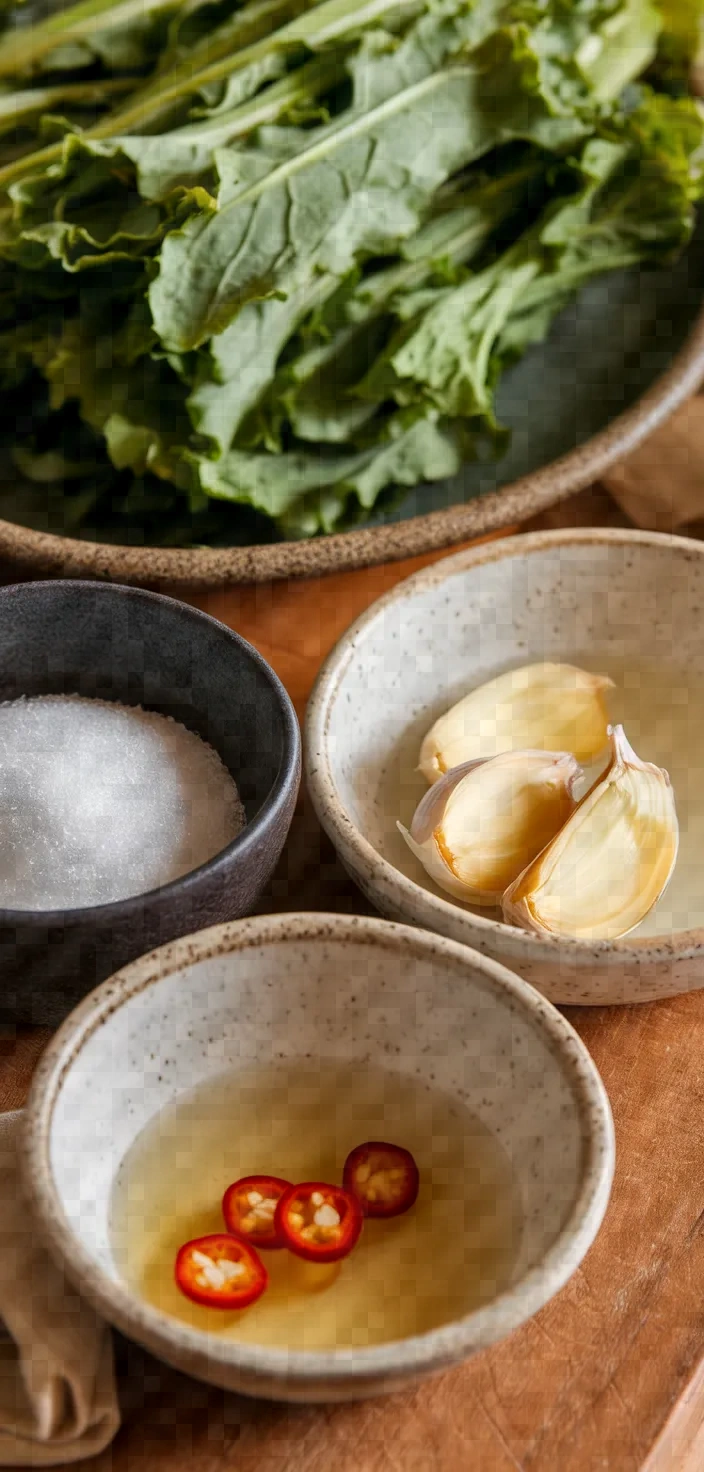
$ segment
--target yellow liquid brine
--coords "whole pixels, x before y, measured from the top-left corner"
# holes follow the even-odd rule
[[[132,1289],[152,1305],[192,1326],[235,1341],[304,1350],[369,1346],[424,1332],[470,1312],[508,1286],[519,1248],[521,1216],[509,1160],[496,1139],[466,1108],[439,1089],[379,1068],[307,1062],[222,1075],[182,1095],[145,1127],[125,1157],[113,1191],[111,1230],[115,1262]],[[268,1289],[259,1301],[243,1311],[208,1310],[190,1302],[174,1284],[173,1270],[177,1249],[188,1239],[225,1230],[220,1205],[225,1188],[240,1176],[263,1173],[293,1181],[316,1180],[341,1183],[344,1160],[353,1147],[370,1139],[385,1140],[411,1150],[420,1169],[420,1192],[414,1207],[392,1220],[367,1220],[358,1246],[341,1263],[324,1266],[306,1263],[284,1249],[260,1252],[271,1278]]]

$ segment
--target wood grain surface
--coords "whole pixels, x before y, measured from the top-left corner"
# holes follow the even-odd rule
[[[538,1316],[505,1342],[463,1366],[400,1396],[342,1407],[294,1408],[247,1400],[191,1382],[121,1341],[117,1345],[124,1424],[111,1450],[83,1464],[87,1472],[355,1472],[701,1472],[704,1467],[704,1129],[704,993],[638,1008],[572,1010],[569,1014],[603,1074],[616,1123],[617,1167],[613,1195],[602,1231],[576,1276]],[[386,588],[420,564],[413,563],[342,575],[315,582],[262,586],[192,599],[253,641],[281,675],[301,712],[317,666],[346,624]],[[260,909],[367,910],[302,798],[287,849]],[[0,1109],[20,1104],[46,1034],[36,1029],[0,1032]],[[543,519],[541,524],[623,524],[625,519],[605,495],[589,494]]]

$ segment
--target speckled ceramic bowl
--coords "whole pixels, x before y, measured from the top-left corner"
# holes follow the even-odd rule
[[[174,937],[251,912],[274,868],[289,830],[300,781],[300,732],[292,703],[276,675],[252,646],[218,621],[175,600],[128,587],[77,581],[52,581],[0,588],[0,701],[45,694],[77,694],[146,707],[177,719],[214,746],[237,782],[249,821],[234,841],[202,865],[158,889],[102,905],[50,911],[0,909],[0,1019],[56,1025],[82,996],[121,966]]]
[[[63,1025],[40,1062],[27,1110],[24,1160],[29,1187],[48,1246],[76,1285],[112,1323],[167,1361],[207,1381],[249,1394],[294,1401],[345,1400],[390,1391],[455,1363],[508,1333],[542,1306],[575,1271],[599,1228],[609,1196],[614,1156],[612,1122],[604,1087],[579,1037],[548,1002],[506,969],[446,939],[379,920],[327,915],[279,915],[223,925],[167,946],[125,969],[86,999]],[[122,1280],[110,1250],[109,1211],[112,1185],[125,1153],[148,1120],[183,1091],[228,1069],[310,1056],[337,1063],[371,1064],[433,1084],[467,1105],[498,1138],[512,1161],[524,1221],[509,1287],[476,1311],[423,1335],[368,1348],[308,1352],[233,1343],[192,1328],[144,1303]]]
[[[426,927],[469,945],[514,969],[552,999],[568,1005],[649,1001],[704,986],[704,792],[700,752],[704,710],[704,543],[637,531],[596,529],[523,535],[460,553],[403,582],[373,606],[346,632],[322,669],[306,715],[307,778],[316,810],[350,874],[382,914]],[[408,824],[426,785],[416,768],[421,740],[435,719],[465,693],[501,671],[540,659],[565,660],[615,677],[615,714],[622,715],[627,733],[648,728],[638,754],[669,769],[680,814],[680,853],[673,880],[657,907],[634,934],[616,942],[569,941],[527,933],[504,924],[495,910],[474,910],[451,899],[432,883],[397,831],[397,819]],[[689,721],[688,757],[671,749],[668,732],[673,711],[679,723]]]

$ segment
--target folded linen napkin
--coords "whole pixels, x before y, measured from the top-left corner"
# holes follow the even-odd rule
[[[0,1115],[0,1318],[5,1331],[0,1342],[0,1466],[49,1466],[83,1459],[101,1452],[109,1443],[120,1426],[109,1329],[75,1291],[46,1252],[32,1226],[30,1212],[18,1170],[17,1149],[22,1111]]]
[[[704,394],[700,394],[685,403],[637,449],[604,475],[604,483],[622,509],[641,529],[675,532],[704,522]]]

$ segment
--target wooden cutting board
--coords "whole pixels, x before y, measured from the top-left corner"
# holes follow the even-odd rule
[[[613,1194],[603,1229],[581,1268],[558,1297],[512,1338],[461,1367],[400,1396],[342,1407],[296,1408],[246,1400],[191,1382],[120,1341],[117,1350],[125,1422],[111,1451],[82,1464],[87,1472],[330,1472],[651,1472],[702,1472],[704,1463],[704,993],[638,1008],[572,1010],[569,1015],[595,1058],[609,1093],[616,1122],[617,1168]],[[310,582],[256,587],[192,599],[254,642],[281,675],[301,712],[319,662],[345,626],[380,593],[428,559]],[[302,799],[285,855],[260,909],[368,911]],[[21,1103],[46,1033],[28,1029],[0,1034],[0,1109]],[[549,524],[625,524],[607,497],[590,494],[551,514]]]

